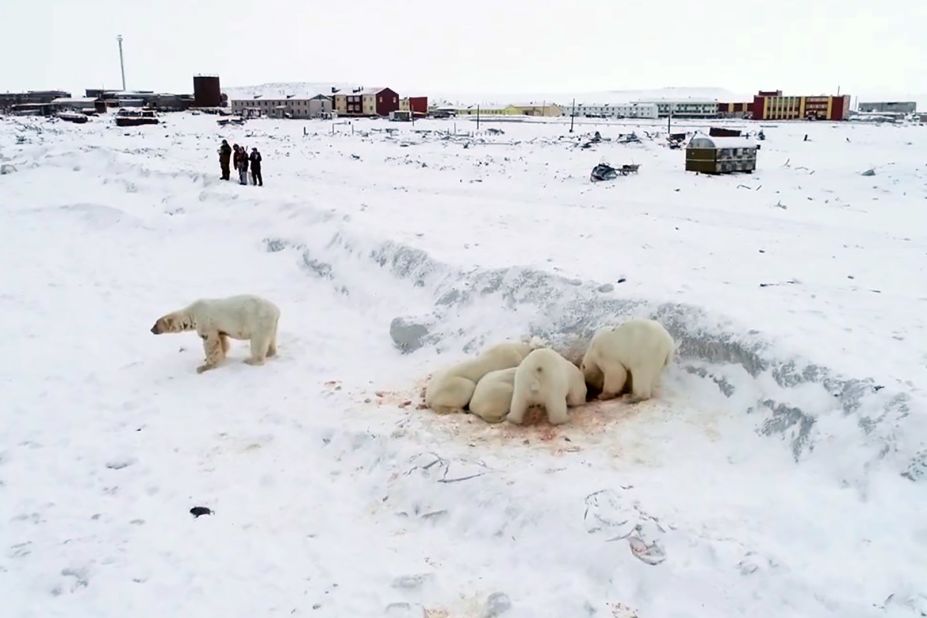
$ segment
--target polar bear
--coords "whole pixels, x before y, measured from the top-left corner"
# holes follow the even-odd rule
[[[622,394],[630,373],[631,402],[639,402],[652,397],[662,371],[672,360],[675,344],[671,336],[658,321],[647,319],[631,319],[618,326],[599,330],[592,339],[582,361],[581,368],[587,384],[601,390],[600,399],[609,399]]]
[[[573,364],[551,349],[543,348],[531,352],[517,368],[514,377],[514,388],[510,411],[507,417],[507,421],[521,425],[525,413],[530,405],[544,405],[549,422],[556,425],[568,422],[567,406],[581,406],[585,401],[587,389],[582,372]]]
[[[503,421],[509,412],[513,396],[516,367],[489,372],[478,381],[469,404],[469,411],[489,423],[497,423]]]
[[[277,351],[276,338],[280,309],[268,300],[252,295],[239,295],[220,299],[200,299],[186,307],[158,318],[151,330],[153,334],[172,333],[195,330],[204,341],[205,363],[197,368],[197,373],[202,373],[218,366],[229,350],[228,338],[251,341],[251,356],[245,362],[252,365],[262,365],[266,357],[275,356]]]
[[[506,342],[495,345],[487,349],[475,359],[468,360],[436,373],[430,381],[426,389],[425,402],[428,407],[438,412],[444,413],[463,410],[470,402],[478,381],[489,372],[515,367],[533,350],[542,345],[539,340],[533,339],[528,342]]]

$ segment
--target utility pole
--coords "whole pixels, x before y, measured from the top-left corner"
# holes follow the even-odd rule
[[[480,119],[480,107],[481,106],[477,105],[477,132],[479,131]]]
[[[671,134],[671,123],[673,111],[673,106],[669,104],[668,123],[668,135]]]
[[[122,81],[122,90],[125,91],[126,87],[124,67],[123,51],[122,44],[123,38],[121,34],[117,36],[117,40],[119,51],[120,65]]]
[[[575,109],[575,98],[573,98],[571,108],[571,123],[569,133],[573,133],[574,129]]]

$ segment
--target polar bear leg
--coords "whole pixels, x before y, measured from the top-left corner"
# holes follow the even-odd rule
[[[584,381],[595,389],[601,391],[603,388],[603,372],[596,362],[592,358],[588,353],[582,362],[582,368],[581,370],[584,376]]]
[[[527,411],[529,404],[523,392],[522,394],[516,387],[512,400],[509,413],[506,418],[509,422],[516,424],[521,424]]]
[[[201,373],[214,368],[224,359],[224,353],[221,338],[218,333],[210,333],[203,337],[204,341],[205,363],[197,368],[197,373]]]
[[[276,342],[277,334],[277,330],[279,318],[274,320],[274,322],[270,342],[268,346],[267,353],[267,357],[274,357],[277,353],[277,346]]]
[[[629,401],[634,403],[646,400],[651,398],[658,379],[661,367],[655,367],[649,364],[638,367],[635,367],[632,373],[632,393]]]
[[[223,353],[223,356],[227,355],[230,348],[230,344],[228,336],[224,333],[219,333],[219,337]]]
[[[604,370],[604,379],[602,391],[599,397],[600,400],[605,400],[613,398],[619,395],[623,389],[627,381],[627,371],[624,366],[619,363],[614,363]]]
[[[545,403],[545,407],[547,412],[548,420],[552,425],[558,425],[566,423],[569,421],[567,410],[566,398],[562,395],[552,394],[547,397]]]
[[[243,361],[250,365],[262,365],[267,355],[271,338],[271,333],[259,332],[261,333],[253,333],[250,340],[251,352],[250,358]]]
[[[568,367],[570,372],[569,389],[567,393],[566,400],[567,405],[573,407],[582,405],[586,403],[587,387],[582,372],[578,370],[575,366]]]

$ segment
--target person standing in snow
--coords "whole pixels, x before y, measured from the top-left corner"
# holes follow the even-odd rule
[[[240,169],[241,151],[240,147],[237,143],[232,146],[234,153],[232,157],[232,164],[233,168],[237,173]]]
[[[247,150],[245,146],[240,147],[240,160],[239,168],[240,185],[248,185],[248,174],[249,160]]]
[[[230,180],[230,160],[232,152],[231,148],[225,139],[223,139],[218,151],[219,155],[221,172],[222,174],[221,178],[224,180]]]
[[[252,180],[252,184],[260,186],[263,186],[263,182],[261,172],[261,165],[262,157],[256,147],[253,147],[249,157],[251,165]]]

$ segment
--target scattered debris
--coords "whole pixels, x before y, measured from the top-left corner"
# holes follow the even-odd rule
[[[863,176],[867,176],[867,177],[871,176],[875,176],[876,174],[874,169],[871,168],[861,172],[862,177]]]
[[[768,283],[760,283],[758,287],[770,287],[786,285],[791,285],[798,284],[801,282],[791,279],[784,282]]]
[[[196,506],[190,509],[190,513],[196,518],[198,518],[203,515],[210,515],[215,513],[212,510],[206,507]]]
[[[637,536],[630,536],[628,540],[629,547],[633,555],[646,564],[653,566],[657,565],[666,560],[666,553],[656,541],[649,544]]]
[[[615,179],[619,174],[623,176],[633,173],[637,173],[640,165],[638,164],[625,164],[618,168],[615,168],[606,163],[600,163],[594,167],[589,178],[592,182]]]
[[[618,177],[618,171],[614,168],[607,164],[602,163],[595,166],[591,172],[590,179],[592,182],[612,180]]]
[[[0,175],[6,175],[14,173],[18,170],[14,165],[10,164],[3,164],[0,168]]]

